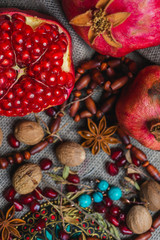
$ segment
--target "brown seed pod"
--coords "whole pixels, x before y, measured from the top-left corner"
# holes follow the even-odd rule
[[[37,164],[27,163],[18,168],[14,174],[12,179],[12,183],[17,193],[22,194],[26,194],[30,193],[37,187],[40,182],[42,178],[42,173],[40,168]]]
[[[17,123],[14,130],[14,134],[17,140],[28,145],[34,145],[38,143],[42,140],[44,136],[44,132],[42,127],[36,122],[26,120],[22,120]]]
[[[160,184],[153,180],[148,180],[150,181],[145,181],[141,186],[140,193],[140,197],[141,201],[143,201],[147,203],[147,207],[152,211],[156,211],[160,210]]]
[[[3,133],[1,127],[0,129],[0,147],[2,145],[3,137]]]
[[[126,217],[126,223],[128,227],[132,232],[136,234],[140,234],[144,233],[150,229],[152,224],[152,218],[149,212],[146,207],[145,207],[141,205],[134,205],[129,211]]]
[[[79,144],[74,142],[63,142],[65,143],[61,143],[56,149],[56,154],[58,159],[61,163],[70,167],[78,166],[79,165],[85,160],[85,151],[83,147]]]

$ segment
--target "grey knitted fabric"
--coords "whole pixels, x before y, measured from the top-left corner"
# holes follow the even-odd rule
[[[61,3],[57,0],[0,0],[0,7],[16,7],[22,9],[30,9],[55,16],[63,25],[67,28],[71,35],[73,44],[73,59],[76,67],[81,60],[88,59],[94,54],[94,51],[84,43],[84,42],[74,31],[68,23],[61,8]],[[97,179],[95,178],[105,179],[112,185],[119,185],[119,179],[123,178],[124,174],[121,169],[118,177],[111,177],[106,173],[105,169],[105,165],[106,161],[110,161],[108,156],[102,151],[95,157],[91,153],[88,149],[86,152],[87,156],[85,161],[82,165],[77,168],[72,169],[78,169],[80,177],[83,178]],[[66,115],[63,119],[61,126],[63,126],[67,123],[68,125],[63,128],[60,132],[61,138],[65,140],[72,140],[80,143],[80,136],[75,132],[82,126],[84,126],[85,122],[75,123],[70,117]],[[159,47],[155,47],[157,48],[152,48],[141,50],[137,53],[133,53],[129,55],[132,58],[139,62],[140,66],[145,66],[149,60],[159,64],[159,51]],[[8,134],[12,132],[13,127],[18,118],[14,118],[0,117],[0,127],[2,128],[4,136],[3,144],[0,150],[0,154],[2,155],[13,150],[9,146],[6,139]],[[9,186],[11,182],[10,177],[10,167],[6,170],[0,170],[0,208],[3,208],[7,203],[2,196],[2,192],[5,187]],[[51,145],[40,153],[32,157],[30,161],[35,163],[40,161],[44,156],[53,160],[55,166],[59,165],[54,153],[55,145]],[[136,141],[132,139],[132,143],[139,147],[146,153],[150,162],[153,163],[160,171],[160,153],[155,151],[150,150],[142,146]],[[160,228],[152,236],[151,240],[160,240]],[[50,120],[43,112],[38,115],[48,124]],[[34,115],[32,114],[23,119],[34,119]],[[28,211],[26,207],[23,212],[24,213]],[[17,214],[18,217],[22,214]],[[142,53],[143,57],[140,55]]]

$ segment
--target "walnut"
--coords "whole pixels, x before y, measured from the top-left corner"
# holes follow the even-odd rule
[[[26,120],[22,120],[17,123],[14,130],[14,134],[17,140],[28,145],[34,145],[38,143],[42,140],[44,136],[44,132],[42,127],[36,122]]]
[[[3,133],[1,127],[0,129],[0,147],[2,145],[3,137]]]
[[[145,181],[141,186],[140,193],[140,197],[141,201],[142,201],[146,202],[146,206],[152,211],[156,211],[160,210],[160,184],[153,180],[148,180],[150,181]]]
[[[61,143],[56,149],[56,154],[58,159],[61,163],[70,167],[72,167],[80,165],[85,159],[85,153],[84,149],[80,144],[73,142],[63,142],[65,143]]]
[[[18,168],[14,174],[12,180],[13,187],[14,187],[17,193],[22,194],[26,194],[30,193],[37,187],[40,182],[42,178],[42,173],[40,168],[37,164],[27,163]]]
[[[145,207],[141,205],[135,205],[137,206],[133,206],[129,211],[126,217],[126,223],[128,227],[132,232],[136,234],[140,234],[144,233],[150,229],[152,224],[152,218],[149,212],[146,207]]]

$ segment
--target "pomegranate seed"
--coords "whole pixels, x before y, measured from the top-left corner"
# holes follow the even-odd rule
[[[77,192],[78,191],[78,187],[74,185],[66,185],[66,191],[69,192]]]
[[[107,209],[104,203],[94,203],[94,207],[93,205],[95,211],[99,213],[106,213]]]
[[[64,230],[60,230],[58,236],[59,234],[59,240],[69,240],[70,239],[70,235],[66,232]]]
[[[14,199],[13,203],[15,207],[15,210],[18,211],[22,211],[23,210],[23,206],[20,202],[19,200],[15,199]]]
[[[46,223],[44,219],[39,219],[35,226],[35,230],[38,231],[40,231],[46,227]]]
[[[134,233],[124,224],[121,224],[119,227],[121,233],[125,235],[130,235]]]
[[[103,199],[106,206],[107,207],[111,207],[113,203],[113,202],[108,196],[104,196],[104,198]]]
[[[127,176],[135,181],[140,181],[141,179],[141,178],[140,174],[136,173],[131,173],[133,174],[127,174],[129,175]]]
[[[125,156],[123,156],[119,158],[116,162],[116,166],[118,167],[122,167],[126,164],[127,160],[126,160]]]
[[[114,176],[118,174],[119,172],[119,170],[117,166],[115,165],[117,164],[111,163],[107,163],[106,168],[107,172],[112,176]]]
[[[8,137],[8,143],[9,143],[11,147],[15,148],[19,148],[20,144],[20,143],[15,137],[13,134],[9,134]]]
[[[115,161],[119,160],[122,156],[123,154],[123,150],[120,148],[113,148],[111,151],[111,158]]]
[[[119,206],[113,205],[112,205],[109,211],[111,215],[116,216],[118,216],[121,210]]]
[[[48,198],[54,199],[55,198],[58,196],[58,193],[54,190],[52,188],[46,187],[43,191],[44,196]]]
[[[33,191],[32,194],[36,199],[41,200],[44,198],[39,193],[41,193],[42,194],[42,190],[40,189],[40,187],[37,187],[36,190]],[[36,191],[36,190],[38,190]],[[39,191],[37,192],[37,191]],[[38,193],[38,192],[40,192]]]
[[[40,203],[36,200],[34,199],[30,204],[30,210],[32,213],[37,212],[40,210]]]
[[[139,161],[135,156],[132,156],[132,163],[138,167],[141,165],[140,159]]]
[[[40,166],[42,170],[49,170],[52,166],[53,164],[51,160],[47,158],[43,158],[40,162]]]
[[[119,215],[119,221],[121,222],[125,222],[126,216],[127,215],[123,212],[122,211]]]
[[[106,219],[115,226],[118,227],[119,226],[119,222],[117,218],[116,217],[111,215],[112,214],[107,213],[106,215]]]
[[[19,202],[26,205],[32,202],[34,198],[33,198],[32,194],[28,194],[26,195],[21,195],[19,200],[21,201]]]
[[[57,111],[54,107],[51,107],[47,109],[46,108],[45,112],[48,116],[53,117],[56,115]]]
[[[4,190],[3,195],[5,199],[9,202],[12,202],[15,196],[16,192],[17,191],[15,191],[13,186],[12,186],[8,187],[8,188]]]
[[[80,183],[80,179],[78,175],[76,174],[69,174],[68,178],[67,176],[67,181],[74,183]]]

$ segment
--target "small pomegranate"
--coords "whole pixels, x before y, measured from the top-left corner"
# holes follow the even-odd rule
[[[42,170],[48,170],[52,167],[53,163],[50,159],[46,158],[43,158],[40,162],[40,164],[39,164]]]
[[[0,50],[1,48],[0,58],[0,115],[11,116],[23,116],[32,112],[39,112],[49,107],[62,104],[69,96],[74,86],[74,75],[71,52],[71,39],[69,34],[65,28],[56,20],[50,16],[46,16],[33,11],[24,11],[16,9],[0,9],[0,31],[1,35],[0,40]]]
[[[58,194],[54,189],[47,187],[43,190],[43,195],[48,198],[54,199],[55,198],[59,195]]]
[[[34,199],[32,194],[29,194],[25,195],[21,195],[19,200],[20,202],[21,203],[26,205],[31,203],[33,200]]]
[[[117,166],[115,165],[117,164],[111,163],[107,163],[106,165],[106,169],[108,173],[112,176],[114,176],[118,174],[119,170]]]
[[[69,174],[68,178],[67,176],[67,181],[78,184],[79,182],[80,184],[80,179],[78,175],[76,174]]]
[[[9,134],[8,137],[8,143],[9,143],[11,147],[15,148],[19,148],[20,144],[20,143],[15,137],[13,134]]]
[[[40,210],[40,203],[36,200],[34,199],[30,204],[30,210],[32,213],[37,212]]]
[[[12,186],[8,187],[8,188],[4,190],[3,195],[5,199],[9,202],[12,202],[15,196],[16,192],[13,186]]]
[[[130,135],[146,147],[155,150],[160,150],[160,104],[159,97],[160,75],[160,66],[152,65],[154,66],[149,66],[140,71],[138,75],[135,80],[126,86],[119,99],[116,106],[116,113],[117,117],[120,127],[124,130],[126,134]]]

